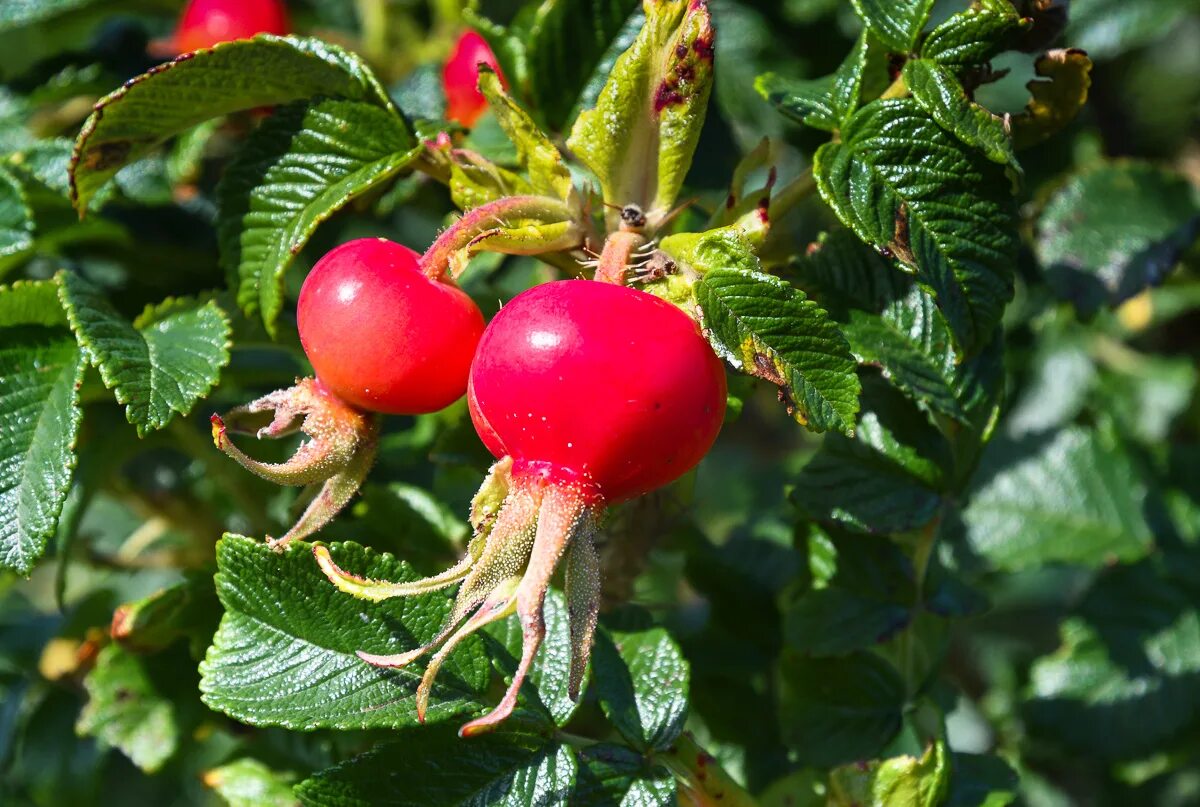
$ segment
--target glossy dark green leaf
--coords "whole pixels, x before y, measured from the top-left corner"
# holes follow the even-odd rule
[[[126,82],[123,86],[100,101],[79,135],[71,168],[73,202],[79,211],[86,210],[91,196],[123,166],[142,157],[167,138],[213,118],[241,110],[281,104],[322,95],[347,98],[390,107],[389,96],[358,56],[317,39],[262,35],[252,40],[236,40],[180,57]]]
[[[212,301],[169,299],[156,306],[150,306],[132,323],[125,319],[94,284],[74,272],[59,273],[60,296],[79,344],[91,364],[98,369],[106,387],[114,391],[117,401],[125,406],[127,418],[141,434],[164,427],[176,414],[186,414],[216,383],[223,368],[229,361],[230,324],[224,312]]]
[[[363,101],[327,99],[308,104],[297,104],[277,109],[253,134],[228,169],[218,189],[219,209],[218,225],[222,262],[231,277],[237,278],[238,304],[247,312],[259,311],[271,330],[283,305],[282,275],[320,224],[349,202],[395,176],[418,155],[420,147],[405,121],[391,110]]]
[[[69,331],[53,282],[22,283],[0,288],[0,566],[27,576],[54,534],[70,486],[76,459],[74,451],[81,417],[78,388],[87,363]]]
[[[875,101],[859,111],[848,123],[841,142],[822,145],[815,158],[814,173],[820,193],[842,221],[863,239],[911,270],[932,289],[958,344],[970,355],[989,341],[1006,302],[1011,298],[1016,247],[1015,207],[1001,168],[983,158],[938,125],[914,100]]]
[[[641,754],[623,745],[602,743],[581,748],[577,753],[579,766],[575,786],[569,802],[575,807],[609,807],[614,804],[626,807],[671,807],[677,803],[677,785],[674,777],[666,769],[656,765]]]
[[[667,748],[682,731],[688,704],[689,667],[678,646],[662,628],[637,632],[598,632],[592,659],[594,681],[599,702],[607,717],[630,744],[642,750]]]
[[[403,652],[433,639],[449,611],[451,599],[443,593],[371,603],[339,592],[318,569],[309,544],[295,542],[281,553],[269,549],[264,542],[229,534],[218,543],[217,591],[226,612],[202,667],[201,693],[206,704],[249,724],[282,726],[294,729],[400,727],[416,724],[414,693],[421,674],[417,665],[399,669],[376,668],[354,655],[357,650],[380,654]],[[468,639],[449,659],[434,687],[427,719],[434,722],[481,709],[480,692],[488,681],[489,664],[481,640]],[[402,580],[418,578],[411,568],[387,554],[378,555],[353,543],[332,544],[329,551],[340,568],[375,579]]]
[[[853,49],[834,74],[819,79],[803,80],[788,80],[771,73],[764,74],[757,79],[755,85],[759,93],[782,113],[797,122],[828,131],[833,131],[841,127],[862,101],[868,71],[877,66],[879,47],[865,30],[859,37]]]
[[[882,312],[886,306],[904,297],[912,284],[912,278],[893,266],[876,251],[864,243],[850,230],[839,228],[819,234],[796,264],[799,284],[825,308],[840,320],[850,317],[849,308],[875,313]]]
[[[307,779],[295,786],[295,793],[306,807],[502,807],[565,804],[575,784],[577,763],[570,750],[539,735],[504,730],[467,740],[460,739],[451,726],[413,728],[400,732],[394,740]]]
[[[544,611],[547,633],[527,678],[527,684],[523,690],[526,706],[549,724],[561,726],[566,724],[580,705],[568,696],[571,649],[565,598],[558,590],[551,590],[547,596]],[[518,619],[507,619],[488,627],[487,632],[503,646],[503,651],[492,654],[493,660],[504,676],[511,676],[516,668],[522,645],[522,630]]]
[[[1016,799],[1018,787],[1018,775],[1000,756],[980,754],[954,753],[951,757],[950,788],[945,803],[947,807],[1006,807]]]
[[[824,767],[875,757],[899,730],[905,697],[903,681],[891,665],[873,654],[861,651],[845,657],[805,658],[786,650],[780,660],[780,720],[784,739],[801,763]]]
[[[1009,45],[1020,30],[1028,27],[1009,0],[979,0],[966,9],[951,16],[932,30],[921,45],[921,57],[955,69],[986,63]]]
[[[858,404],[859,385],[844,337],[822,309],[789,284],[766,273],[733,269],[717,269],[706,273],[696,288],[696,297],[702,311],[704,328],[718,353],[744,372],[769,380],[780,387],[797,421],[817,431],[833,430],[849,434],[853,431]]]
[[[895,53],[905,54],[912,52],[933,8],[934,0],[851,0],[856,11],[866,26],[882,42]]]
[[[13,258],[30,250],[33,246],[34,218],[22,186],[9,171],[0,168],[0,261]]]

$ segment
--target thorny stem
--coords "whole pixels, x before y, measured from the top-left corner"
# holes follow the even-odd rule
[[[751,795],[735,781],[720,765],[717,760],[697,743],[690,732],[684,732],[668,750],[654,755],[654,759],[666,766],[680,782],[681,800],[685,798],[696,807],[757,807],[757,803]]]
[[[574,216],[566,203],[548,197],[527,195],[506,197],[486,203],[470,210],[444,231],[438,237],[418,262],[422,272],[432,279],[441,280],[449,273],[453,278],[458,272],[451,266],[456,254],[469,249],[483,236],[500,228],[507,228],[513,220],[534,219],[546,224],[571,221]],[[510,254],[537,254],[548,251],[543,244],[530,242],[527,248],[491,248]],[[562,246],[555,244],[554,251],[561,250]],[[578,241],[582,244],[582,233]]]

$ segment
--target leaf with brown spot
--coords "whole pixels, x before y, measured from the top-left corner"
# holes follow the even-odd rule
[[[1035,79],[1026,84],[1032,96],[1024,111],[1010,120],[1015,147],[1021,149],[1040,143],[1072,121],[1086,103],[1091,83],[1092,62],[1084,51],[1076,49],[1057,49],[1048,52],[1036,60],[1035,69],[1040,79]]]

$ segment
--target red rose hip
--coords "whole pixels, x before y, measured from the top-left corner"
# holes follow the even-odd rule
[[[727,398],[724,369],[694,322],[675,306],[644,292],[612,284],[575,280],[540,285],[520,295],[502,309],[483,334],[471,371],[469,397],[472,418],[483,441],[496,457],[512,456],[515,474],[536,473],[556,482],[582,484],[604,503],[624,500],[662,487],[693,468],[709,450],[720,428]]]
[[[331,250],[312,268],[301,289],[297,312],[300,340],[320,382],[338,397],[362,409],[391,414],[417,414],[440,410],[460,397],[465,391],[471,360],[485,323],[481,311],[471,298],[449,281],[433,279],[420,271],[417,252],[384,239],[358,239]]]
[[[472,127],[487,108],[487,101],[478,89],[479,63],[486,63],[498,74],[503,84],[504,79],[493,51],[483,37],[472,31],[467,31],[460,37],[443,69],[443,86],[447,102],[446,118],[457,122],[468,128]]]
[[[174,43],[175,49],[180,52],[188,52],[213,46],[221,42],[247,38],[263,33],[282,35],[289,33],[290,29],[286,9],[281,0],[191,0],[186,7],[177,26]]]

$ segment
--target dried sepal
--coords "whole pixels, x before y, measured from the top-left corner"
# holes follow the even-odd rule
[[[215,414],[211,418],[213,439],[217,447],[252,473],[281,485],[313,487],[315,494],[296,523],[280,538],[267,538],[274,548],[309,536],[329,522],[354,496],[373,463],[378,445],[379,417],[351,407],[329,392],[316,379],[304,378],[288,389],[278,390],[220,416]],[[290,458],[281,463],[264,463],[249,457],[233,443],[230,434],[250,434],[259,439],[284,437],[301,431],[307,438]],[[263,426],[264,416],[270,417]]]

